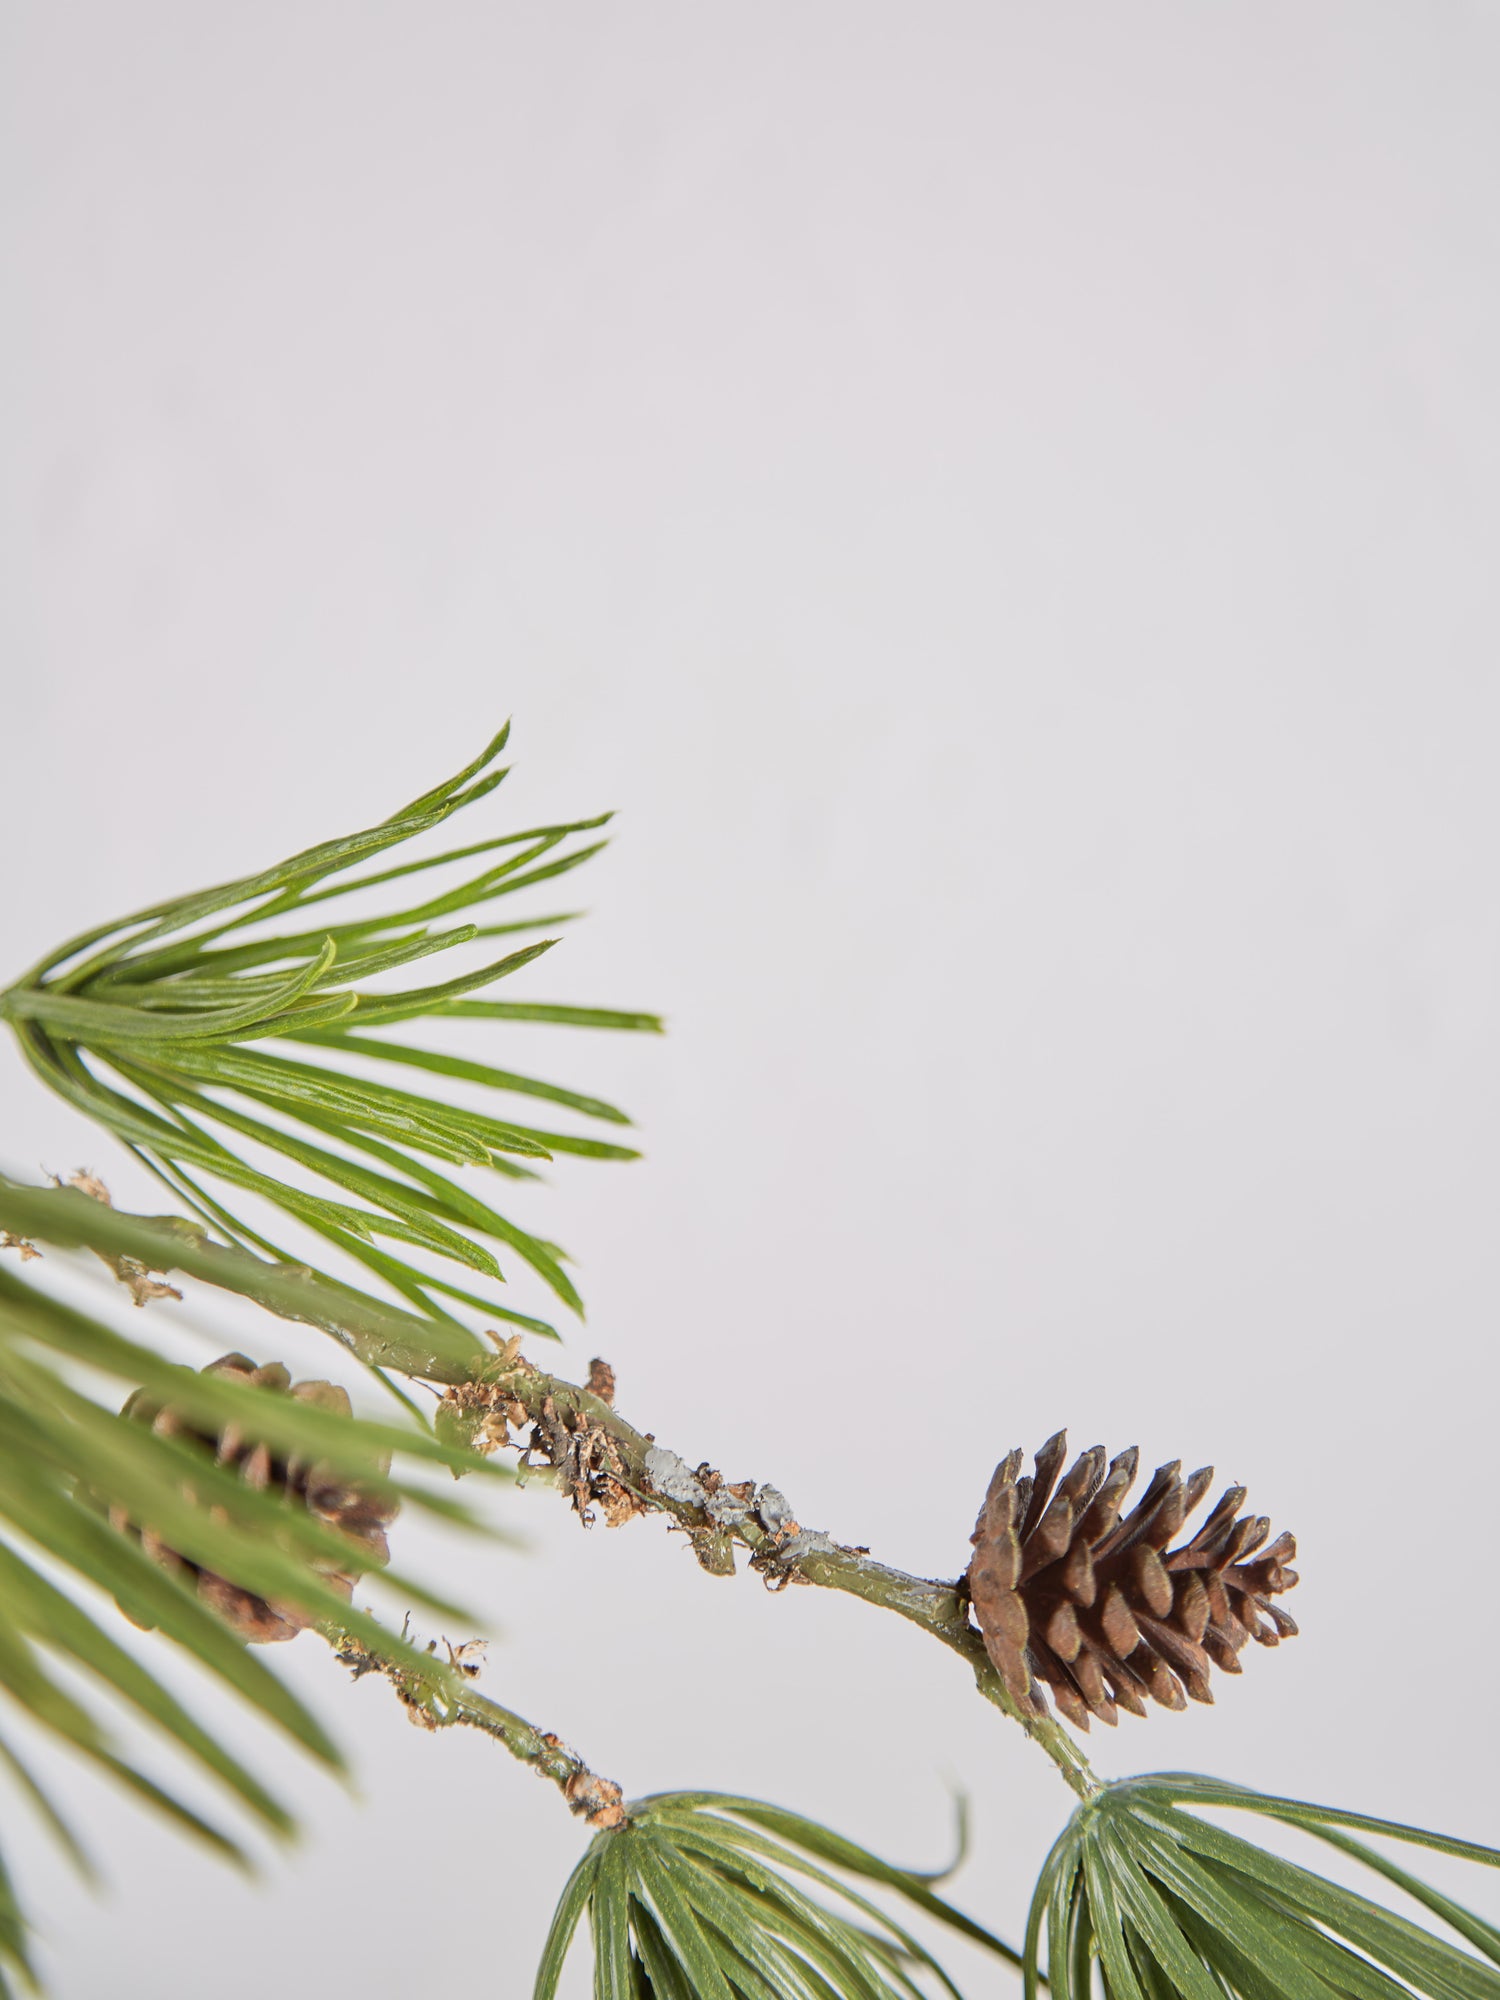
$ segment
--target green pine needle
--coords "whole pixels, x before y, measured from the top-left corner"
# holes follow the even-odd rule
[[[565,1889],[544,1948],[533,2000],[554,2000],[565,1959],[583,1915],[588,1912],[594,1952],[596,2000],[829,2000],[921,2000],[936,1987],[955,2000],[959,1991],[929,1952],[882,1908],[840,1878],[853,1875],[895,1892],[917,1909],[1018,1966],[1021,1955],[935,1894],[929,1876],[897,1868],[815,1822],[754,1800],[708,1792],[652,1796],[631,1806],[626,1827],[598,1835]],[[798,1877],[810,1881],[831,1900],[823,1900],[801,1888]]]
[[[320,1570],[347,1568],[351,1544],[313,1515],[254,1489],[190,1443],[126,1416],[118,1407],[127,1390],[143,1391],[208,1437],[232,1427],[283,1456],[300,1454],[378,1496],[476,1530],[481,1522],[452,1497],[388,1472],[392,1457],[504,1479],[499,1469],[413,1423],[374,1423],[256,1388],[238,1377],[187,1370],[43,1291],[22,1268],[0,1267],[0,1700],[29,1728],[54,1737],[212,1851],[244,1863],[241,1843],[122,1756],[86,1693],[89,1682],[126,1706],[266,1832],[282,1839],[294,1831],[290,1816],[250,1769],[167,1688],[145,1652],[127,1650],[113,1634],[109,1600],[195,1660],[213,1679],[329,1769],[343,1769],[339,1751],[315,1716],[197,1596],[109,1520],[115,1509],[202,1569],[333,1625],[400,1665],[419,1685],[442,1678],[443,1669],[329,1588]],[[18,1189],[0,1179],[0,1226],[15,1244],[92,1241],[101,1256],[132,1275],[160,1268],[178,1235],[159,1224],[119,1215],[80,1193]],[[22,1755],[0,1736],[0,1769],[85,1875],[91,1872],[87,1854]],[[272,1267],[181,1241],[183,1257],[210,1257],[216,1285],[259,1301],[285,1279]],[[24,1919],[0,1862],[0,1978],[30,1984]],[[374,1578],[406,1602],[427,1603],[467,1627],[475,1620],[399,1570]],[[335,1325],[349,1295],[299,1271],[307,1316]],[[102,1384],[97,1400],[80,1383]]]
[[[624,1112],[592,1095],[509,1068],[457,1058],[390,1035],[392,1028],[443,1016],[660,1031],[657,1016],[468,997],[522,972],[557,942],[546,935],[448,979],[392,989],[369,984],[418,962],[489,937],[537,931],[566,917],[480,925],[465,915],[586,863],[605,843],[578,839],[607,823],[607,815],[498,835],[371,872],[362,865],[441,824],[494,789],[507,773],[494,767],[509,727],[460,773],[380,824],[215,889],[158,904],[67,942],[0,996],[0,1007],[33,1071],[64,1099],[118,1139],[228,1242],[283,1254],[229,1205],[248,1194],[313,1232],[427,1315],[452,1320],[440,1297],[475,1303],[449,1276],[454,1265],[501,1284],[513,1255],[575,1313],[583,1304],[558,1252],[443,1170],[487,1169],[502,1179],[534,1178],[532,1165],[565,1154],[619,1162],[638,1154],[609,1138],[465,1110],[439,1093],[445,1081],[476,1085],[503,1099],[540,1100],[608,1128],[629,1124]],[[483,855],[485,865],[452,888],[383,913],[307,928],[306,915],[319,904]],[[359,1073],[361,1064],[407,1067],[416,1089]],[[520,1323],[551,1334],[548,1322],[520,1315]]]
[[[1107,1785],[1080,1808],[1047,1859],[1032,1901],[1024,1954],[1025,1994],[1032,2000],[1042,1983],[1043,1942],[1052,2000],[1094,2000],[1096,1969],[1111,2000],[1458,2000],[1500,1999],[1500,1930],[1354,1837],[1351,1830],[1498,1867],[1500,1851],[1366,1816],[1265,1795],[1217,1781],[1170,1773]],[[1251,1812],[1299,1828],[1354,1858],[1407,1893],[1480,1955],[1202,1817],[1202,1808]]]

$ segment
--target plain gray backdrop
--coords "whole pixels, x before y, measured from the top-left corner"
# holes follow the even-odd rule
[[[6,953],[16,970],[71,930],[376,819],[462,762],[509,713],[519,767],[476,831],[619,806],[618,841],[571,889],[594,912],[526,991],[665,1012],[665,1043],[518,1030],[464,1047],[625,1099],[641,1123],[643,1164],[567,1164],[529,1217],[576,1251],[591,1310],[560,1365],[613,1360],[624,1413],[688,1454],[783,1485],[803,1519],[925,1574],[955,1574],[992,1463],[1050,1433],[1216,1466],[1301,1539],[1300,1639],[1254,1659],[1211,1709],[1132,1722],[1093,1746],[1103,1772],[1190,1767],[1495,1840],[1494,1555],[1500,952],[1496,871],[1500,472],[1500,15],[1481,5],[1314,4],[601,4],[10,4],[3,11],[5,331],[3,828]],[[502,1626],[484,1686],[560,1731],[633,1792],[699,1784],[771,1796],[922,1865],[947,1847],[953,1785],[974,1797],[975,1847],[954,1894],[1012,1932],[1069,1800],[1048,1766],[921,1635],[842,1598],[711,1581],[653,1524],[589,1536],[535,1491],[507,1506],[533,1552],[487,1553],[412,1530],[403,1544]],[[424,1737],[304,1639],[278,1659],[357,1753],[363,1809],[258,1735],[246,1739],[308,1816],[304,1846],[247,1885],[83,1780],[63,1777],[108,1860],[110,1899],[89,1901],[4,1802],[61,2000],[344,1991],[520,1995],[581,1833],[547,1791],[482,1739]],[[0,1069],[0,1152],[25,1171],[94,1165],[137,1206],[161,1198],[7,1057]],[[234,1338],[326,1367],[315,1342],[251,1321]],[[1011,1991],[1003,1971],[956,1953],[975,1996]]]

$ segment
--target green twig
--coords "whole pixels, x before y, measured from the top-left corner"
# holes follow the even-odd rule
[[[466,1678],[474,1670],[463,1662],[463,1648],[451,1652],[447,1669],[432,1677],[416,1676],[335,1625],[322,1628],[338,1659],[358,1679],[373,1671],[391,1684],[408,1715],[418,1726],[432,1730],[456,1726],[473,1727],[497,1740],[515,1758],[558,1787],[570,1810],[598,1831],[623,1826],[626,1818],[621,1787],[597,1774],[554,1733],[541,1731],[525,1718],[480,1694]]]
[[[980,1693],[1016,1721],[1050,1758],[1075,1793],[1087,1800],[1101,1788],[1085,1756],[1057,1719],[1021,1708],[989,1661],[982,1637],[968,1621],[966,1598],[956,1582],[920,1578],[877,1562],[865,1550],[834,1545],[823,1535],[808,1536],[794,1518],[771,1530],[753,1512],[728,1524],[716,1516],[712,1491],[702,1500],[681,1496],[653,1476],[647,1458],[660,1451],[653,1436],[637,1431],[604,1400],[586,1389],[508,1355],[495,1357],[476,1380],[449,1389],[448,1405],[471,1432],[478,1430],[486,1412],[503,1412],[508,1404],[518,1405],[536,1428],[534,1436],[556,1463],[560,1453],[573,1462],[557,1466],[560,1483],[571,1485],[581,1513],[587,1500],[578,1490],[579,1451],[563,1440],[585,1441],[592,1431],[606,1434],[623,1471],[623,1478],[595,1453],[602,1482],[617,1477],[640,1509],[664,1513],[689,1534],[704,1569],[726,1573],[714,1560],[716,1545],[725,1537],[749,1550],[751,1563],[774,1588],[797,1581],[843,1592],[911,1621],[961,1657],[970,1666]],[[717,1476],[702,1467],[688,1479],[709,1486]]]
[[[716,1515],[697,1475],[689,1473],[680,1498],[647,1465],[657,1445],[590,1390],[535,1368],[511,1348],[495,1355],[460,1327],[408,1313],[291,1264],[274,1264],[210,1241],[202,1228],[175,1218],[139,1218],[105,1208],[73,1190],[21,1189],[0,1181],[0,1228],[43,1242],[152,1259],[150,1269],[183,1273],[249,1298],[276,1315],[327,1330],[360,1359],[444,1386],[457,1435],[475,1436],[512,1405],[543,1439],[554,1438],[551,1458],[598,1449],[587,1442],[602,1433],[616,1454],[617,1472],[602,1458],[584,1477],[615,1478],[630,1500],[626,1510],[663,1512],[688,1533],[706,1569],[734,1542],[748,1550],[753,1567],[776,1586],[796,1580],[845,1593],[916,1624],[968,1663],[981,1694],[1023,1727],[1080,1797],[1091,1798],[1100,1788],[1086,1757],[1056,1718],[1023,1711],[991,1666],[956,1582],[910,1576],[821,1536],[806,1537],[790,1515],[773,1531],[752,1511],[728,1525]]]

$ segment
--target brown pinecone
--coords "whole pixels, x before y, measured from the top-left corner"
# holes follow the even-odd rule
[[[1016,1449],[996,1469],[975,1529],[968,1579],[973,1607],[991,1659],[1012,1695],[1034,1713],[1045,1713],[1044,1682],[1067,1719],[1087,1731],[1091,1714],[1113,1726],[1120,1706],[1144,1716],[1146,1695],[1169,1708],[1185,1707],[1184,1694],[1211,1703],[1210,1666],[1240,1672],[1239,1652],[1249,1637],[1271,1646],[1299,1629],[1271,1597],[1296,1585],[1294,1537],[1284,1533],[1262,1550],[1271,1525],[1266,1517],[1237,1517],[1246,1489],[1228,1488],[1192,1539],[1169,1553],[1167,1548],[1214,1478],[1212,1466],[1180,1478],[1180,1460],[1160,1468],[1131,1514],[1122,1518],[1120,1508],[1136,1476],[1139,1452],[1133,1447],[1106,1465],[1103,1446],[1082,1453],[1059,1483],[1067,1433],[1058,1431],[1034,1456],[1035,1475],[1018,1476],[1023,1454]]]
[[[347,1599],[358,1575],[389,1560],[385,1529],[398,1511],[397,1505],[322,1463],[298,1454],[280,1458],[264,1442],[253,1443],[233,1424],[215,1436],[198,1429],[171,1406],[153,1402],[137,1390],[121,1413],[150,1425],[158,1434],[198,1443],[224,1468],[236,1472],[253,1488],[290,1497],[349,1539],[348,1563],[335,1569],[318,1565],[320,1580]],[[140,1531],[120,1508],[110,1512],[111,1524],[134,1537],[153,1560],[196,1585],[197,1593],[245,1639],[257,1642],[286,1641],[314,1622],[314,1614],[287,1602],[267,1600],[188,1560],[148,1530]],[[341,1387],[323,1380],[293,1383],[286,1368],[276,1363],[258,1366],[241,1354],[231,1352],[202,1371],[226,1375],[347,1416],[352,1413],[348,1395]]]

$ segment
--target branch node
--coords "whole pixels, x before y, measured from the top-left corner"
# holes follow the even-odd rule
[[[586,1767],[580,1767],[564,1784],[563,1793],[571,1811],[584,1819],[587,1825],[597,1831],[613,1830],[625,1825],[627,1818],[621,1788],[612,1781],[598,1776]]]

